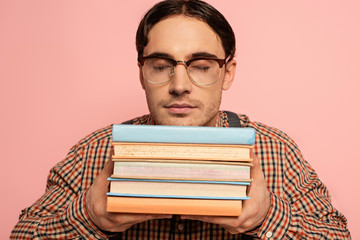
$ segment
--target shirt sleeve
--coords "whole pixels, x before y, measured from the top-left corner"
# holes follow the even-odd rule
[[[107,239],[106,235],[96,228],[89,218],[86,211],[85,204],[85,195],[93,180],[102,169],[103,163],[99,163],[99,168],[93,167],[92,170],[97,169],[99,170],[94,172],[94,176],[90,179],[84,178],[84,167],[91,163],[91,159],[86,161],[83,155],[84,152],[82,147],[74,146],[69,153],[66,159],[58,164],[50,170],[45,194],[31,206],[23,210],[16,225],[13,230],[10,237],[12,239]]]
[[[329,193],[325,185],[319,179],[316,173],[311,167],[303,158],[296,145],[292,146],[287,145],[284,159],[277,163],[279,167],[277,170],[282,170],[282,179],[281,184],[270,187],[271,192],[271,204],[270,209],[262,225],[256,230],[247,234],[256,235],[261,239],[352,239],[347,228],[347,221],[345,217],[333,207]],[[264,173],[273,173],[273,171],[266,168]],[[268,185],[275,180],[269,177]]]

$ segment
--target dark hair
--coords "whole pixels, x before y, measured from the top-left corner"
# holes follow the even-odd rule
[[[211,27],[216,34],[220,37],[226,56],[226,58],[230,56],[229,60],[233,59],[235,52],[235,35],[230,25],[221,13],[209,4],[199,0],[165,0],[154,5],[144,16],[139,25],[136,36],[136,46],[138,53],[138,57],[142,57],[144,48],[148,45],[148,34],[154,25],[166,18],[176,15],[183,15],[201,20]]]

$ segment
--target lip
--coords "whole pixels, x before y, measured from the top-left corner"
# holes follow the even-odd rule
[[[185,114],[190,112],[196,107],[190,104],[184,103],[174,103],[167,106],[166,107],[171,113],[178,114]]]

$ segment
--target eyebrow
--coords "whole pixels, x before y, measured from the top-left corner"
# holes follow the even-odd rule
[[[195,53],[194,53],[190,56],[193,58],[199,58],[203,57],[208,58],[217,58],[219,57],[214,54],[206,52],[197,52]]]
[[[197,53],[193,53],[190,55],[190,59],[199,58],[219,58],[216,55],[208,52],[195,52]],[[169,58],[173,59],[174,57],[171,55],[167,53],[161,52],[155,52],[145,56],[148,57],[162,57]]]
[[[169,54],[161,52],[155,52],[153,53],[152,53],[146,56],[147,57],[163,57],[168,58],[172,58],[174,57]]]

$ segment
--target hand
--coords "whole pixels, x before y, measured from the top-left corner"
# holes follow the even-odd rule
[[[251,199],[243,201],[243,208],[241,216],[237,217],[199,216],[181,216],[181,219],[187,219],[198,220],[211,223],[218,224],[225,228],[229,233],[234,234],[243,233],[247,231],[251,230],[261,225],[265,218],[269,210],[270,206],[270,193],[267,188],[266,182],[261,168],[260,161],[253,152],[252,154],[253,162],[253,166],[251,169],[251,177],[254,179],[249,188],[248,195]]]
[[[107,179],[112,173],[114,164],[110,158],[105,164],[104,168],[100,174],[98,175],[93,184],[89,189],[86,194],[85,201],[86,210],[92,222],[100,229],[105,231],[114,232],[122,232],[126,230],[132,226],[132,225],[153,219],[169,218],[173,217],[171,215],[149,214],[138,214],[116,213],[106,212],[106,195],[108,188],[109,183]]]

